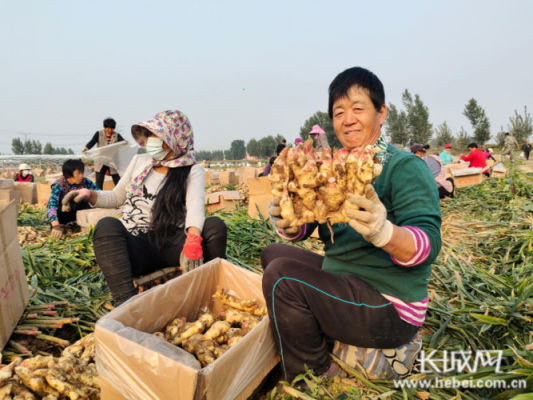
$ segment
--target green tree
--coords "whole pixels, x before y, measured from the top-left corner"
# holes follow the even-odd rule
[[[216,150],[212,152],[212,160],[216,161],[223,160],[224,160],[224,152],[221,150]]]
[[[407,115],[404,110],[398,111],[397,107],[390,102],[387,112],[387,117],[385,123],[386,131],[390,139],[390,143],[406,145],[405,144],[409,143],[409,133],[407,129]]]
[[[466,151],[467,147],[471,142],[471,138],[468,133],[467,133],[463,127],[462,126],[455,141],[455,148],[460,151]]]
[[[34,154],[33,151],[33,142],[30,140],[26,140],[24,143],[24,154],[25,154],[29,155]]]
[[[488,118],[485,113],[485,111],[482,107],[478,105],[477,101],[472,97],[466,105],[464,110],[463,115],[467,117],[471,124],[473,129],[473,137],[475,141],[479,144],[483,144],[487,142],[491,138],[490,127],[490,123]]]
[[[68,151],[63,147],[62,148],[58,149],[60,148],[56,149],[58,150],[58,154],[64,155],[68,155]]]
[[[247,147],[247,152],[250,156],[259,157],[260,157],[260,148],[257,140],[256,139],[252,139],[248,142]]]
[[[37,155],[41,155],[42,153],[42,144],[38,141],[33,140],[32,143],[32,154]]]
[[[436,143],[438,147],[442,147],[446,144],[453,144],[454,138],[451,128],[447,125],[446,121],[444,121],[444,123],[438,126],[436,130]]]
[[[510,124],[508,124],[508,130],[511,135],[514,136],[519,143],[523,143],[527,139],[533,134],[533,125],[531,115],[527,111],[527,105],[524,108],[524,116],[518,114],[518,113],[515,109],[515,116],[510,118]]]
[[[327,139],[330,147],[342,148],[342,145],[338,139],[334,129],[333,124],[327,113],[318,111],[306,120],[304,124],[300,129],[300,136],[304,141],[309,139],[309,133],[314,125],[319,125],[326,133]]]
[[[246,150],[245,141],[243,140],[233,140],[231,144],[230,149],[234,158],[234,160],[241,160],[245,158],[246,156]]]
[[[499,147],[503,147],[505,138],[505,134],[506,132],[503,127],[502,125],[500,131],[500,132],[497,133],[496,138],[496,143]]]
[[[22,140],[19,138],[13,138],[12,141],[12,150],[13,154],[17,155],[21,155],[24,154],[25,149]]]
[[[52,145],[48,141],[45,146],[43,152],[43,154],[47,155],[51,155],[54,154],[53,151],[54,149]]]
[[[71,155],[75,155],[74,151],[70,148],[68,150],[68,154]]]
[[[270,157],[275,155],[275,151],[277,147],[278,144],[275,139],[272,136],[268,136],[263,138],[258,141],[259,151],[260,157]]]
[[[426,144],[431,140],[433,132],[433,127],[429,120],[429,110],[427,106],[425,106],[419,95],[415,94],[414,100],[407,88],[402,95],[402,101],[404,106],[407,111],[407,127],[409,134],[409,138],[410,144],[417,143]]]
[[[276,141],[279,145],[281,142],[284,138],[282,135],[278,134],[277,134],[275,138]]]

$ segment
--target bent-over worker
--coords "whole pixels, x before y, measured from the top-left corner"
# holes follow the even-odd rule
[[[223,221],[217,217],[205,218],[205,172],[195,159],[193,131],[187,116],[176,109],[158,113],[154,118],[132,126],[132,136],[141,147],[147,150],[146,154],[135,155],[119,183],[112,191],[90,192],[89,201],[91,205],[101,208],[115,208],[123,206],[121,220],[108,217],[98,221],[94,236],[94,246],[96,258],[110,288],[115,304],[120,305],[137,293],[132,278],[152,273],[163,268],[181,266],[183,274],[217,257],[226,258],[227,229]]]
[[[81,160],[73,159],[65,162],[62,167],[63,176],[57,180],[52,184],[50,197],[47,208],[47,215],[51,225],[51,235],[57,239],[61,239],[66,232],[65,225],[76,221],[76,215],[77,211],[91,208],[85,201],[88,197],[88,193],[84,191],[85,197],[77,195],[80,190],[92,190],[97,191],[99,190],[92,181],[84,177],[85,164]],[[70,206],[70,210],[63,211],[62,203],[67,196],[66,203],[70,197],[77,197],[78,202],[71,202]]]
[[[392,349],[410,342],[424,321],[428,302],[427,280],[431,273],[431,267],[441,248],[439,199],[433,176],[424,161],[387,143],[380,130],[387,113],[383,85],[373,73],[357,66],[343,72],[334,79],[329,88],[329,114],[339,141],[349,151],[360,148],[364,144],[370,144],[381,150],[375,153],[384,168],[373,185],[366,185],[365,197],[349,195],[348,200],[362,209],[348,211],[351,222],[332,225],[332,232],[326,224],[318,225],[319,235],[325,246],[325,257],[308,251],[284,244],[272,244],[266,247],[261,256],[262,265],[264,269],[263,288],[274,338],[281,357],[281,363],[285,377],[289,381],[305,371],[305,365],[319,375],[330,377],[341,374],[339,366],[331,361],[327,337],[346,344],[365,348]],[[289,234],[278,227],[278,233],[289,241],[306,240],[317,227],[317,222],[300,227],[297,233]],[[278,214],[279,208],[271,207],[270,214]],[[270,218],[277,227],[277,216]]]
[[[82,150],[83,153],[91,149],[97,144],[97,147],[102,147],[119,142],[124,141],[123,137],[115,131],[116,125],[115,119],[108,118],[103,121],[104,129],[96,132],[91,140]],[[102,190],[106,174],[108,171],[111,176],[115,185],[117,185],[120,179],[120,177],[117,170],[108,166],[95,162],[94,168],[96,175],[96,186]]]
[[[265,167],[263,172],[259,174],[259,177],[264,177],[269,175],[271,171],[272,166],[274,163],[277,157],[271,157],[269,161]]]
[[[19,168],[19,172],[14,176],[13,180],[16,182],[34,182],[34,177],[31,172],[31,168],[26,164],[20,164]]]
[[[410,148],[411,152],[424,160],[428,166],[435,179],[439,193],[439,200],[448,197],[454,198],[454,181],[452,177],[446,178],[446,170],[440,157],[432,154],[427,155],[426,151],[429,145],[423,145],[416,143]]]

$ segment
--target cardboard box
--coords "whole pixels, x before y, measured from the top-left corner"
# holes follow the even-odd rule
[[[45,171],[45,170],[39,168],[35,168],[33,171],[34,178],[35,177],[40,177],[44,175]]]
[[[38,195],[37,203],[39,204],[43,204],[47,205],[51,195],[51,184],[47,182],[42,182],[37,184],[37,197]]]
[[[83,210],[77,211],[76,215],[77,223],[82,229],[84,231],[89,231],[91,226],[96,226],[99,220],[106,217],[119,217],[122,215],[122,211],[119,209],[112,209],[94,208]]]
[[[269,205],[273,198],[271,182],[268,177],[258,177],[260,178],[248,179],[247,183],[249,187],[249,204],[248,213],[251,218],[260,219],[259,216],[258,209],[264,219],[269,219],[268,209]]]
[[[101,377],[113,388],[115,396],[105,397],[108,392],[107,385],[102,394],[102,400],[118,400],[117,393],[129,400],[159,400],[168,399],[191,400],[246,400],[279,360],[271,330],[269,318],[265,318],[237,344],[207,368],[201,368],[193,356],[181,349],[153,335],[177,317],[185,317],[190,321],[195,320],[206,306],[215,314],[222,310],[222,305],[211,297],[220,288],[224,288],[239,297],[245,299],[255,298],[261,305],[265,304],[262,292],[262,276],[230,264],[226,260],[216,259],[188,273],[136,296],[98,321],[95,332],[96,346],[96,364]]]
[[[21,202],[31,204],[37,204],[38,199],[37,190],[37,183],[21,182],[14,182],[14,190],[21,192]]]
[[[211,171],[207,170],[205,172],[205,187],[206,187],[210,186],[211,178]]]
[[[453,169],[451,172],[454,180],[454,184],[456,188],[466,187],[477,184],[482,183],[483,179],[482,168],[467,168],[465,169]]]
[[[104,180],[103,188],[104,192],[106,190],[113,190],[115,187],[114,181],[113,181],[112,177],[110,177],[106,176]]]
[[[47,174],[45,177],[46,181],[51,184],[55,183],[59,178],[63,177],[63,174],[61,173],[56,173],[52,174]]]
[[[239,191],[223,191],[210,194],[206,194],[205,204],[206,206],[206,210],[210,213],[214,212],[221,209],[231,210],[236,208],[236,201],[238,202],[241,198]]]
[[[503,165],[503,164],[500,163],[493,167],[490,174],[491,179],[493,177],[501,178],[499,177],[504,177],[507,175],[508,171]]]
[[[253,179],[257,177],[256,168],[250,167],[243,167],[242,179],[242,183],[247,183],[248,179]]]
[[[222,171],[218,173],[219,175],[219,180],[221,185],[235,185],[237,182],[235,175],[235,172],[226,171]]]
[[[18,214],[16,201],[11,201],[7,205],[1,206],[0,213],[0,294],[1,298],[0,317],[0,349],[3,349],[22,315],[30,299],[27,281],[18,238],[17,223]],[[4,199],[1,203],[7,203]]]
[[[19,191],[13,190],[0,189],[0,200],[6,201],[5,202],[4,206],[8,204],[12,201],[14,201],[16,205],[17,211],[17,215],[20,207],[20,203],[21,195]]]
[[[0,179],[0,189],[14,190],[14,180],[12,179]]]
[[[486,161],[488,167],[493,167],[495,164],[496,163],[492,160],[490,159]]]

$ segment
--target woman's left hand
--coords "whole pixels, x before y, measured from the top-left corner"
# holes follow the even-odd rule
[[[393,232],[393,224],[387,220],[387,211],[385,207],[381,202],[372,185],[368,184],[365,188],[365,193],[366,197],[348,194],[347,201],[365,210],[347,210],[346,213],[351,219],[349,222],[350,226],[362,235],[364,239],[376,246],[381,248],[387,245],[391,239]]]
[[[187,238],[180,257],[180,265],[184,274],[198,267],[204,263],[203,258],[203,252],[201,244],[203,240],[201,236],[193,233],[188,233]]]
[[[62,203],[62,212],[69,212],[71,208],[70,205],[71,202],[78,203],[85,201],[88,201],[91,195],[91,190],[83,188],[79,190],[70,192],[63,198]]]

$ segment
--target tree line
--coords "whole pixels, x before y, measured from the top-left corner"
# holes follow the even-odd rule
[[[45,143],[44,150],[40,141],[32,140],[27,140],[23,141],[19,138],[13,138],[12,141],[12,145],[11,149],[14,155],[76,155],[71,148],[67,149],[63,147],[59,148],[59,147],[54,148],[51,143]]]
[[[533,123],[531,115],[524,106],[524,115],[519,114],[516,110],[505,130],[502,126],[499,132],[493,137],[491,131],[491,124],[485,111],[473,97],[468,101],[462,113],[470,123],[472,129],[470,133],[463,127],[455,134],[445,121],[434,129],[429,119],[429,109],[422,100],[419,94],[412,95],[407,89],[402,94],[403,110],[391,103],[388,104],[387,117],[384,125],[385,133],[392,144],[400,144],[408,147],[414,143],[429,144],[438,147],[442,147],[446,144],[451,144],[458,150],[466,150],[469,143],[487,144],[492,137],[498,146],[503,146],[504,134],[508,132],[516,138],[520,144],[533,135]],[[268,158],[275,155],[276,149],[284,137],[278,134],[275,138],[271,135],[258,140],[252,139],[246,144],[244,140],[233,140],[229,150],[205,151],[197,151],[198,160],[240,160],[245,158],[247,153],[251,156],[262,158]],[[330,147],[342,148],[341,144],[337,137],[331,120],[326,112],[318,111],[303,123],[299,135],[302,140],[307,140],[313,125],[320,125],[325,132]]]
[[[388,114],[385,123],[386,132],[392,144],[412,145],[414,143],[430,143],[438,147],[442,147],[448,143],[460,150],[465,150],[469,143],[487,144],[492,137],[491,130],[491,125],[485,111],[473,97],[468,101],[462,113],[470,123],[472,130],[469,134],[463,126],[456,135],[445,121],[433,131],[433,124],[429,122],[429,110],[418,94],[413,97],[406,88],[402,96],[403,111],[390,102],[388,106]],[[516,138],[519,143],[523,142],[533,134],[533,125],[531,115],[524,106],[524,115],[520,115],[515,109],[515,115],[511,117],[506,130],[502,127],[494,137],[496,145],[503,146],[505,132],[508,132]]]

